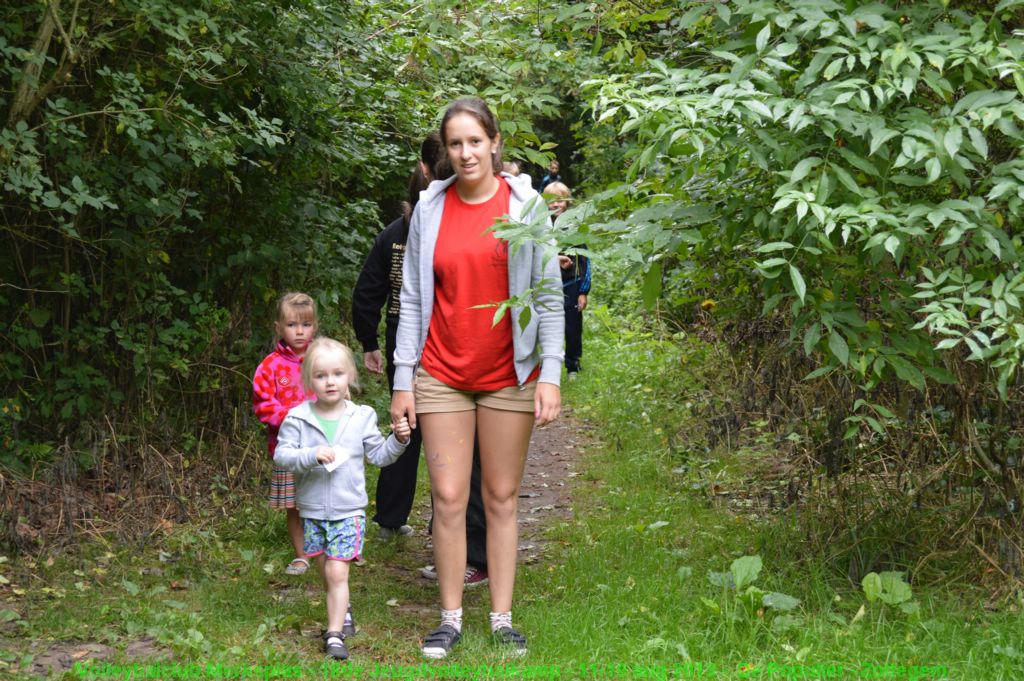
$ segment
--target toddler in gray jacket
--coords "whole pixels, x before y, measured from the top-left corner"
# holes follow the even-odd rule
[[[358,387],[358,375],[351,349],[331,338],[317,338],[306,351],[302,368],[302,383],[314,392],[317,401],[305,402],[290,410],[280,429],[273,461],[277,467],[294,472],[296,481],[296,504],[303,522],[305,556],[317,558],[327,593],[328,626],[325,636],[325,652],[336,660],[349,657],[342,626],[349,601],[348,564],[360,558],[365,530],[365,508],[368,502],[365,486],[364,458],[379,466],[391,465],[403,452],[411,434],[407,418],[393,425],[393,434],[385,438],[378,429],[376,413],[372,407],[351,403],[349,387]]]

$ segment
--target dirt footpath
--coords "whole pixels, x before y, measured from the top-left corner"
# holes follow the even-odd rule
[[[585,453],[592,425],[574,418],[571,407],[563,407],[562,416],[552,424],[533,430],[519,501],[520,549],[519,560],[522,565],[538,561],[544,554],[543,534],[548,527],[574,517],[570,492],[572,484],[571,479],[577,476],[577,462]],[[422,521],[419,527],[426,528],[430,515],[429,503],[422,507],[417,503],[418,514]],[[418,534],[423,537],[424,556],[428,562],[432,562],[429,536]]]

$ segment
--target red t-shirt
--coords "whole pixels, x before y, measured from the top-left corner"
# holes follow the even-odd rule
[[[499,189],[492,198],[480,204],[468,204],[459,197],[454,185],[447,190],[442,217],[434,254],[434,304],[427,338],[421,360],[422,367],[433,377],[451,387],[467,391],[492,391],[516,385],[511,320],[507,311],[499,323],[492,327],[496,307],[473,307],[501,302],[509,298],[507,243],[488,230],[497,218],[509,212],[510,188],[504,179],[499,178]]]

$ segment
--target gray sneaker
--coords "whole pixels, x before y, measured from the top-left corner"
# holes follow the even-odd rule
[[[344,660],[349,657],[349,653],[344,641],[345,637],[343,633],[334,631],[329,631],[324,634],[324,650],[327,656],[339,660]]]
[[[409,536],[414,535],[414,529],[408,525],[403,525],[396,528],[379,527],[378,538],[382,540],[389,540],[396,537]]]
[[[497,645],[503,648],[510,654],[516,656],[521,656],[526,654],[528,649],[526,637],[519,631],[509,626],[504,626],[493,632],[493,637]]]

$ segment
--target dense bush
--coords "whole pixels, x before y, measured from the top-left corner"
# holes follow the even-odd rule
[[[615,236],[615,248],[647,273],[643,287],[650,303],[660,297],[692,311],[703,297],[718,298],[716,315],[742,331],[739,358],[763,357],[758,346],[781,342],[781,367],[752,376],[817,381],[818,394],[786,405],[786,427],[807,438],[809,475],[828,458],[832,472],[871,466],[896,474],[881,494],[871,494],[872,509],[935,491],[930,503],[957,503],[954,517],[966,523],[981,509],[1003,529],[1006,565],[1019,575],[1022,501],[1018,383],[1024,316],[1021,262],[1024,174],[1018,157],[1024,144],[1024,42],[1018,32],[1019,2],[961,9],[949,3],[742,2],[697,5],[676,24],[685,54],[649,56],[644,69],[594,78],[587,86],[597,121],[614,124],[628,148],[630,181],[599,195],[601,213],[623,218],[604,227]]]
[[[412,83],[402,86],[392,76],[404,55],[371,35],[386,18],[360,3],[248,2],[133,0],[127,2],[19,3],[5,6],[0,25],[4,88],[0,108],[6,125],[0,133],[0,175],[4,188],[0,303],[5,311],[0,367],[5,413],[1,462],[22,470],[47,459],[59,442],[82,451],[86,423],[129,420],[133,426],[224,430],[224,415],[245,402],[245,379],[268,340],[268,318],[278,291],[292,287],[313,291],[331,319],[343,308],[369,238],[379,228],[377,201],[395,201],[416,146],[411,142],[428,121]]]

